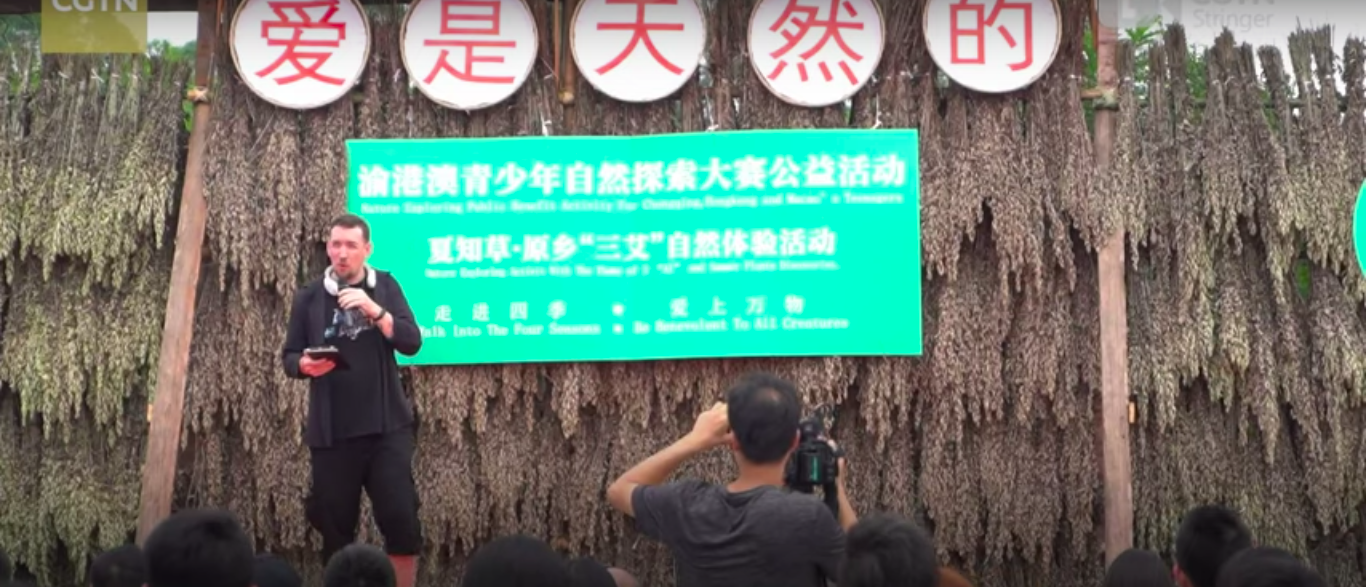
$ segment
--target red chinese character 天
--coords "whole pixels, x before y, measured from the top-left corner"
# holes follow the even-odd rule
[[[970,4],[968,0],[958,0],[950,9],[951,37],[951,64],[986,64],[985,36],[987,27],[994,27],[1011,49],[1016,48],[1018,43],[1016,39],[1004,25],[997,25],[996,22],[1003,10],[1018,10],[1022,12],[1024,26],[1023,51],[1024,55],[1023,60],[1009,65],[1011,71],[1019,71],[1029,67],[1033,64],[1032,7],[1028,2],[1014,2],[1006,0],[995,0],[991,12],[985,15],[985,5]],[[960,37],[975,38],[976,48],[975,57],[960,57]],[[968,28],[960,26],[959,16],[970,12],[974,26]]]
[[[683,23],[653,23],[645,21],[647,5],[677,5],[678,0],[604,0],[607,5],[625,5],[634,4],[636,8],[636,20],[632,23],[597,23],[597,30],[625,30],[632,31],[632,37],[621,53],[604,65],[596,69],[597,73],[604,74],[616,68],[643,42],[650,55],[665,69],[675,75],[681,74],[683,69],[669,61],[661,54],[650,36],[651,31],[684,31]]]
[[[848,58],[858,62],[864,57],[853,50],[843,37],[842,29],[864,30],[863,22],[840,20],[841,8],[850,18],[858,18],[858,12],[848,0],[830,0],[829,15],[825,21],[819,18],[820,8],[801,4],[800,0],[789,0],[787,6],[780,17],[768,29],[773,32],[779,32],[788,42],[769,55],[779,62],[768,75],[769,80],[776,80],[789,65],[783,57],[792,51],[816,28],[824,29],[821,37],[807,50],[798,54],[797,68],[801,81],[808,81],[809,75],[806,64],[832,39]],[[851,84],[858,85],[858,79],[846,59],[840,59],[838,66]],[[833,81],[834,77],[827,62],[818,62],[818,67],[825,81]],[[797,26],[795,33],[784,29],[789,23]]]
[[[443,71],[460,80],[473,83],[512,84],[516,79],[512,76],[476,75],[473,71],[474,63],[504,63],[504,56],[474,55],[477,48],[516,48],[517,40],[436,39],[424,41],[424,46],[443,47],[435,65],[423,81],[429,85]],[[466,35],[498,38],[501,32],[501,2],[497,0],[441,0],[441,12],[440,35]],[[460,48],[464,50],[464,68],[460,69],[453,68],[448,60],[451,51],[446,48]]]
[[[337,49],[346,37],[346,23],[330,21],[339,11],[339,0],[276,0],[267,2],[279,20],[266,20],[261,23],[261,33],[268,46],[283,46],[284,50],[278,59],[255,74],[259,77],[268,76],[287,61],[295,69],[295,74],[274,78],[278,84],[286,85],[308,78],[332,85],[343,85],[343,79],[325,75],[319,71],[333,53],[322,49]],[[335,32],[335,39],[303,39],[305,31],[316,31]],[[282,39],[270,38],[270,31],[277,28],[292,29],[292,38]],[[325,13],[317,21],[307,10],[325,8]],[[290,10],[297,20],[291,20],[291,14]],[[306,51],[300,48],[312,49]]]

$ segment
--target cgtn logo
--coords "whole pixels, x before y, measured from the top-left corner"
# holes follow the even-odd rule
[[[144,53],[147,49],[147,0],[43,0],[40,24],[41,49],[43,53]]]
[[[1296,17],[1288,11],[1285,15],[1278,15],[1275,0],[1100,0],[1099,14],[1102,24],[1122,30],[1149,26],[1156,22],[1181,24],[1186,28],[1188,39],[1200,41],[1207,37],[1210,42],[1226,28],[1236,34],[1272,27],[1278,16]],[[1284,3],[1288,8],[1295,5]]]
[[[133,13],[146,12],[139,9],[138,0],[49,0],[54,10],[61,12],[126,12]]]

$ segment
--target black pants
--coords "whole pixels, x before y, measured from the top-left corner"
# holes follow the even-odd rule
[[[422,546],[421,528],[418,513],[419,502],[412,471],[412,464],[415,447],[414,430],[410,427],[383,435],[375,435],[337,441],[331,448],[311,448],[312,483],[306,506],[306,514],[310,523],[322,535],[324,564],[338,551],[355,541],[359,519],[362,488],[370,498],[376,522],[384,539],[386,551],[391,555],[408,556],[419,554]]]

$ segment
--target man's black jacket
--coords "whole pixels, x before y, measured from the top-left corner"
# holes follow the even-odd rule
[[[298,291],[293,300],[288,329],[282,351],[283,368],[288,377],[310,380],[310,399],[304,441],[312,448],[325,448],[333,445],[331,396],[326,378],[310,378],[299,371],[304,349],[328,345],[323,335],[330,322],[325,310],[328,293],[320,277]],[[392,350],[413,357],[422,346],[422,336],[411,309],[398,283],[389,272],[374,270],[376,279],[372,299],[393,317],[393,336],[383,342],[388,351],[380,362],[385,385],[385,415],[384,430],[393,431],[413,423],[412,405],[403,393],[398,367]]]

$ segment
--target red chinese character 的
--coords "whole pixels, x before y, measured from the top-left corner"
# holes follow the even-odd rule
[[[997,25],[996,21],[1004,9],[1019,10],[1023,13],[1024,28],[1023,49],[1024,56],[1022,61],[1008,65],[1012,71],[1019,71],[1029,67],[1033,64],[1032,7],[1028,2],[1013,2],[1006,0],[995,0],[990,14],[985,14],[985,6],[970,4],[968,0],[959,0],[950,7],[951,35],[951,62],[955,64],[986,64],[985,35],[987,27],[994,27],[1011,49],[1017,48],[1017,40],[1004,25]],[[959,37],[976,38],[976,52],[974,57],[960,57]],[[975,26],[971,28],[961,27],[959,23],[959,13],[971,13]]]
[[[864,24],[860,22],[839,20],[841,7],[852,18],[858,18],[858,13],[848,0],[830,0],[829,17],[824,20],[819,18],[820,8],[803,5],[799,0],[789,0],[788,4],[780,17],[768,29],[773,32],[778,32],[787,40],[786,44],[769,54],[780,61],[768,75],[769,80],[776,80],[789,64],[783,57],[794,50],[817,26],[825,30],[816,43],[807,50],[798,54],[797,68],[801,81],[809,81],[807,62],[833,40],[848,58],[862,62],[863,56],[853,50],[844,39],[841,29],[864,30]],[[847,61],[841,58],[838,65],[850,84],[858,84],[857,77]],[[820,61],[818,67],[825,81],[833,81],[834,77],[827,62]],[[798,27],[794,33],[783,29],[789,24],[794,24]]]
[[[516,48],[517,40],[493,40],[442,39],[424,41],[425,46],[433,47],[462,48],[464,52],[464,69],[453,68],[448,60],[451,50],[443,48],[431,72],[425,77],[424,82],[430,84],[443,70],[460,80],[473,83],[512,84],[516,79],[512,76],[500,76],[476,75],[473,71],[474,63],[504,63],[504,56],[475,55],[476,48]],[[498,38],[501,31],[501,2],[494,0],[441,0],[441,12],[440,35],[468,35]],[[470,9],[463,13],[458,9]]]
[[[337,49],[346,37],[346,22],[330,22],[339,10],[339,0],[275,0],[268,3],[279,20],[266,20],[261,23],[261,33],[268,46],[283,46],[284,50],[276,61],[255,73],[258,77],[266,77],[288,61],[294,69],[295,74],[274,78],[277,83],[285,85],[307,78],[334,85],[343,85],[343,79],[325,75],[318,70],[332,57],[332,52],[317,49]],[[304,32],[315,30],[336,32],[336,39],[303,39]],[[270,31],[277,28],[293,29],[292,37],[287,39],[270,38]],[[317,20],[306,10],[323,8],[327,11]],[[299,20],[291,20],[289,10]],[[301,48],[313,49],[304,52]]]
[[[632,31],[632,38],[620,54],[604,65],[596,69],[596,73],[603,74],[616,68],[643,42],[650,55],[664,68],[675,75],[681,74],[683,69],[667,60],[656,47],[650,35],[651,31],[684,31],[683,23],[652,23],[645,20],[647,5],[677,5],[678,0],[604,0],[607,5],[635,4],[636,8],[636,20],[632,23],[597,23],[597,30],[625,30]]]

